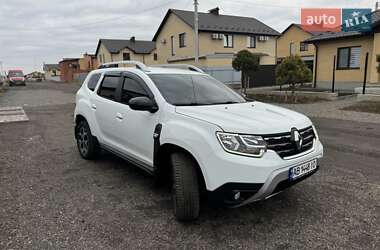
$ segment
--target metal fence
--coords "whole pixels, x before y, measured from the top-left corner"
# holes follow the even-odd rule
[[[202,70],[206,71],[204,72],[210,75],[216,79],[226,84],[239,84],[241,81],[241,72],[238,72],[233,69],[234,68],[224,67],[220,67],[218,68],[205,68]]]
[[[249,87],[254,87],[273,86],[276,84],[275,73],[276,65],[260,65],[259,71],[255,72],[253,76],[250,81]],[[237,72],[232,68],[225,67],[221,68],[207,68],[203,69],[206,73],[212,76],[218,80],[226,84],[241,84],[241,72]]]

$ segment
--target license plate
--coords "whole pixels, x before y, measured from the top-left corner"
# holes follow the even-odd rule
[[[312,172],[317,169],[317,160],[315,159],[311,161],[300,165],[298,166],[293,167],[289,169],[289,178],[290,180],[294,180],[299,178]]]

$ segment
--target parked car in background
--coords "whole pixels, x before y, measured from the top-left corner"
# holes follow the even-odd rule
[[[14,70],[9,70],[8,72],[7,79],[10,86],[21,85],[25,86],[26,84],[25,78],[22,70],[18,69]]]

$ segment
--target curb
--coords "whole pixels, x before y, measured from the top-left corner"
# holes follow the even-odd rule
[[[301,97],[311,97],[328,100],[338,100],[338,93],[320,92],[297,91],[296,91],[295,94],[296,96]],[[258,91],[250,91],[247,93],[252,94],[268,95],[277,96],[284,96],[286,95],[291,96],[291,91],[270,91],[260,90]]]
[[[369,101],[380,102],[380,95],[368,94],[362,95],[364,94],[358,94],[357,96],[357,100],[360,101]]]

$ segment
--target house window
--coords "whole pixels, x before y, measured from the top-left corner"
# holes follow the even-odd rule
[[[179,47],[181,48],[186,47],[186,41],[185,43],[186,35],[185,33],[181,33],[183,34],[179,34]]]
[[[174,56],[175,56],[174,43],[174,36],[171,36],[171,55]]]
[[[300,42],[300,50],[301,52],[306,51],[308,51],[308,44],[303,42]]]
[[[248,36],[247,39],[247,47],[250,48],[256,48],[256,36]]]
[[[338,57],[337,68],[338,70],[347,69],[359,69],[360,67],[360,63],[361,47],[348,47],[344,48],[338,48]]]
[[[227,48],[233,48],[233,35],[229,34],[224,34],[224,47]]]
[[[158,54],[156,53],[154,53],[153,57],[154,55],[154,61],[157,61],[158,59]]]
[[[292,43],[294,42],[290,43],[290,55],[293,56],[296,54],[296,48],[294,43]]]
[[[103,53],[102,57],[103,55],[103,63],[107,62],[105,60],[105,55]]]
[[[99,54],[99,62],[102,63],[103,63],[102,58],[101,54],[100,56]]]
[[[130,53],[123,53],[123,60],[127,60],[126,61],[130,60]]]

